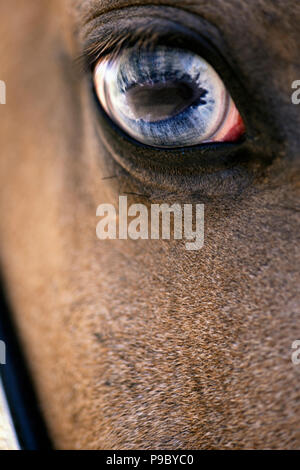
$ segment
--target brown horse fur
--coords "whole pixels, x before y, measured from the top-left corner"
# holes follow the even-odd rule
[[[45,416],[57,448],[90,449],[193,449],[300,448],[300,367],[291,362],[291,342],[300,338],[299,307],[299,233],[300,107],[291,103],[291,83],[299,78],[300,3],[296,0],[133,0],[12,0],[0,2],[0,79],[7,83],[7,104],[0,106],[0,133],[1,145],[0,250],[3,275]],[[88,74],[77,66],[83,39],[93,18],[101,25],[108,16],[118,24],[118,17],[131,19],[153,11],[157,16],[201,24],[238,79],[231,92],[248,126],[253,161],[241,165],[241,177],[208,177],[205,173],[195,176],[164,172],[150,166],[153,151],[136,145],[118,133],[96,109]],[[185,251],[184,242],[159,240],[98,240],[95,235],[97,205],[115,202],[120,194],[132,193],[132,201],[146,202],[175,200],[205,203],[205,245],[200,251]]]

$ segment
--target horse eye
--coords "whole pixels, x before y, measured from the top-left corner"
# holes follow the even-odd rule
[[[138,141],[149,146],[170,148],[190,146],[210,142],[234,142],[239,140],[245,131],[244,123],[235,105],[222,80],[210,64],[197,54],[181,49],[159,46],[152,50],[123,49],[116,57],[106,56],[98,61],[94,73],[94,82],[98,98],[103,108],[113,121],[125,132]]]

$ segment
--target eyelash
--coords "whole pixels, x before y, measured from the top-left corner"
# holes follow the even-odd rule
[[[88,40],[81,53],[75,60],[81,70],[88,73],[93,71],[99,59],[109,55],[112,60],[120,54],[125,48],[130,48],[154,50],[155,47],[160,45],[178,48],[194,53],[204,58],[212,66],[225,82],[223,74],[232,78],[232,72],[227,62],[215,48],[208,38],[198,36],[197,42],[193,34],[186,34],[186,31],[181,31],[182,27],[178,24],[178,31],[172,33],[167,30],[163,31],[155,31],[155,29],[130,30],[125,33],[121,32],[114,32],[107,37],[96,38],[98,34],[94,33],[92,39]],[[230,73],[224,73],[229,71]]]

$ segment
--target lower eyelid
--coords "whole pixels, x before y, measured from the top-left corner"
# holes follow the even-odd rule
[[[110,168],[112,160],[116,164],[116,174],[122,169],[126,178],[132,179],[131,185],[137,185],[137,192],[143,193],[149,190],[149,194],[155,194],[176,195],[180,198],[200,194],[202,198],[221,197],[228,195],[238,194],[246,188],[251,182],[252,178],[246,169],[234,165],[235,153],[240,152],[245,160],[248,152],[247,147],[243,150],[245,144],[216,144],[212,143],[189,149],[178,149],[174,150],[156,149],[136,143],[122,133],[97,104],[95,111],[98,117],[99,124],[96,128],[99,141],[99,154],[105,156],[104,160]]]
[[[94,115],[93,119],[95,135],[98,142],[99,161],[106,175],[121,174],[120,178],[109,182],[117,192],[128,189],[138,194],[147,194],[155,201],[160,197],[183,201],[200,200],[204,202],[214,200],[219,204],[226,200],[245,197],[252,191],[264,184],[266,172],[273,161],[279,141],[273,138],[268,127],[264,125],[264,120],[250,126],[250,133],[247,127],[247,136],[237,143],[224,142],[218,143],[214,142],[188,148],[169,149],[153,148],[136,141],[122,131],[109,117],[99,103],[93,84],[92,77],[90,77],[90,108]]]

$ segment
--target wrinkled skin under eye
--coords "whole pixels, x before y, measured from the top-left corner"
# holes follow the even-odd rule
[[[131,48],[122,51],[117,57],[111,58],[109,56],[99,60],[94,73],[95,88],[101,105],[115,123],[137,141],[151,146],[172,148],[195,145],[210,142],[237,141],[245,132],[244,124],[237,109],[222,80],[209,63],[199,56],[189,51],[162,46],[158,46],[153,50],[139,50]]]

